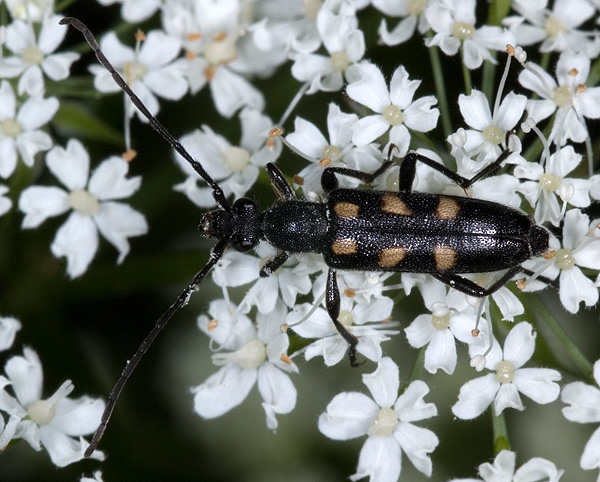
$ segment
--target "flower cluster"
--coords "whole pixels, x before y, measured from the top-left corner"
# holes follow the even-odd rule
[[[7,24],[0,27],[0,176],[0,222],[9,228],[16,215],[24,238],[56,231],[46,242],[53,257],[66,260],[66,277],[91,280],[95,257],[102,258],[101,237],[117,250],[120,265],[131,252],[130,239],[148,233],[155,201],[137,202],[144,176],[154,188],[167,186],[183,213],[192,205],[213,210],[222,196],[231,201],[271,188],[263,171],[276,163],[292,181],[288,193],[274,182],[278,203],[295,195],[329,210],[324,170],[334,167],[340,187],[389,191],[406,190],[484,200],[524,212],[550,236],[547,251],[524,262],[507,284],[505,272],[455,274],[456,258],[433,273],[349,271],[331,269],[319,253],[279,252],[265,241],[253,250],[213,250],[212,281],[223,296],[207,299],[196,321],[218,369],[203,381],[197,374],[188,405],[203,419],[218,418],[246,402],[256,385],[268,430],[284,432],[283,421],[303,401],[299,380],[310,360],[337,371],[355,352],[368,373],[361,376],[368,395],[349,383],[322,406],[316,429],[335,442],[366,436],[352,480],[394,482],[401,477],[404,457],[425,477],[435,474],[437,446],[444,443],[429,419],[442,414],[458,425],[489,412],[494,421],[490,443],[497,449],[478,469],[481,480],[559,480],[564,470],[538,453],[515,469],[522,446],[505,419],[506,410],[528,411],[563,400],[565,420],[581,423],[598,421],[600,362],[592,366],[562,328],[566,313],[581,316],[598,304],[600,283],[600,175],[596,166],[600,110],[600,4],[588,0],[492,1],[488,10],[473,0],[256,0],[98,0],[97,9],[120,3],[121,28],[99,35],[100,50],[153,116],[162,115],[170,102],[200,97],[210,106],[183,118],[178,142],[202,168],[173,151],[173,176],[152,178],[151,151],[137,156],[131,147],[138,132],[147,132],[148,115],[123,94],[123,135],[106,127],[100,115],[75,104],[60,86],[75,82],[103,100],[120,91],[113,74],[92,60],[77,78],[69,72],[84,50],[61,48],[68,29],[58,20],[77,11],[77,2],[63,10],[51,0],[6,0]],[[23,440],[36,450],[46,448],[54,465],[61,467],[81,459],[88,444],[83,437],[96,429],[105,403],[87,396],[72,400],[73,383],[68,379],[49,398],[43,398],[41,360],[31,347],[7,359],[0,381],[0,451]],[[114,139],[126,153],[95,162],[93,139]],[[14,318],[0,318],[0,350],[10,350],[21,324]],[[580,467],[585,470],[598,468],[600,435],[594,433],[582,453]],[[433,402],[440,379],[456,381],[448,410]],[[411,187],[401,181],[410,172],[401,162],[411,151],[419,155]],[[417,358],[404,381],[399,376],[406,358]],[[412,321],[395,308],[411,302]],[[222,243],[233,238],[215,221]],[[168,250],[181,250],[187,240],[175,239]],[[502,229],[473,236],[503,238]],[[174,303],[166,320],[188,301]],[[478,299],[473,287],[492,292]],[[95,451],[92,458],[104,460],[104,452]],[[214,109],[216,122],[203,115]],[[0,269],[9,264],[0,254]]]

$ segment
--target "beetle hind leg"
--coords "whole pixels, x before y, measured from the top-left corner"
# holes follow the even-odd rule
[[[359,365],[357,351],[358,338],[349,332],[339,320],[340,304],[340,296],[335,271],[329,268],[326,287],[326,307],[329,315],[336,329],[340,335],[349,344],[349,357],[351,365],[355,367]]]

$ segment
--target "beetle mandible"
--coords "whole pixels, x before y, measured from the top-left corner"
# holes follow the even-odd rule
[[[243,197],[230,204],[219,185],[148,110],[102,53],[94,37],[84,24],[75,18],[67,17],[59,22],[74,27],[82,33],[99,60],[152,126],[194,169],[212,190],[217,208],[203,215],[199,226],[203,236],[217,239],[206,264],[157,322],[126,366],[110,394],[101,421],[84,456],[90,457],[103,435],[118,397],[130,375],[158,334],[177,311],[186,305],[193,292],[220,259],[228,245],[241,252],[247,252],[264,240],[276,249],[276,254],[261,268],[260,277],[270,276],[292,255],[309,252],[322,254],[328,267],[325,298],[327,312],[339,333],[348,343],[351,363],[356,366],[358,339],[339,322],[340,298],[336,277],[336,270],[352,270],[427,273],[463,293],[477,297],[484,297],[498,290],[512,277],[523,270],[522,262],[549,250],[549,231],[535,224],[526,214],[498,203],[465,197],[424,193],[411,190],[418,160],[441,173],[464,189],[496,170],[512,153],[507,148],[496,160],[469,179],[418,153],[411,152],[400,162],[399,191],[377,191],[352,188],[339,188],[337,176],[348,176],[369,185],[394,163],[389,157],[373,174],[342,167],[326,167],[320,181],[327,198],[324,202],[312,202],[299,198],[280,170],[272,163],[267,164],[266,169],[278,200],[263,212],[252,199]],[[483,288],[461,274],[507,270],[490,287]]]

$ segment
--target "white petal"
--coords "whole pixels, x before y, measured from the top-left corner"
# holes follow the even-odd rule
[[[429,477],[432,475],[432,462],[429,455],[436,448],[439,443],[438,437],[430,430],[406,423],[401,423],[394,433],[394,437],[399,443],[402,449],[408,457],[417,470]]]
[[[29,348],[25,347],[23,351],[23,356],[15,356],[9,359],[5,366],[5,373],[12,383],[12,387],[18,400],[24,407],[28,407],[32,403],[41,399],[42,394],[43,376],[41,362],[36,352]]]
[[[263,400],[263,407],[266,413],[267,419],[267,427],[272,430],[277,429],[277,421],[274,414],[283,414],[290,413],[294,408],[296,403],[297,393],[295,388],[289,376],[270,363],[263,363],[258,370],[258,388]]]
[[[461,387],[458,401],[453,405],[452,410],[453,414],[459,418],[466,420],[475,418],[481,414],[493,401],[500,387],[500,383],[498,382],[494,373],[472,380],[466,383]]]
[[[65,398],[58,402],[56,408],[56,414],[50,423],[55,427],[68,435],[73,436],[86,435],[95,431],[100,421],[101,416],[105,406],[104,402],[100,399],[95,399],[88,396],[83,396],[77,399]]]
[[[260,91],[255,88],[251,83],[239,75],[232,72],[223,65],[217,69],[214,77],[210,83],[211,90],[216,109],[222,115],[228,118],[232,116],[241,107],[248,106],[258,110],[262,110],[264,106],[264,99]]]
[[[49,217],[57,216],[69,210],[68,194],[60,188],[55,187],[31,186],[23,191],[19,199],[19,208],[25,215],[22,224],[23,229],[28,229],[37,227]]]
[[[393,362],[391,358],[386,357],[381,359],[376,370],[374,372],[362,375],[362,381],[369,389],[376,403],[381,407],[391,407],[397,399],[399,386],[399,370],[397,365]]]
[[[46,157],[46,164],[53,174],[71,191],[79,189],[84,189],[88,181],[90,159],[88,154],[81,142],[75,139],[71,139],[67,144],[66,150],[58,145],[49,151]]]
[[[420,348],[430,342],[430,341],[437,331],[432,323],[432,314],[424,314],[418,316],[405,330],[408,342],[414,348]]]
[[[516,370],[513,382],[519,391],[539,404],[546,404],[554,401],[558,398],[560,391],[560,387],[557,382],[562,378],[560,374],[557,370],[542,368],[524,368]]]
[[[600,467],[600,428],[598,428],[592,435],[588,441],[584,449],[580,462],[581,467],[585,470],[596,469]]]
[[[58,110],[59,104],[57,97],[52,97],[45,99],[38,97],[31,97],[20,108],[16,120],[27,130],[34,130],[48,123]]]
[[[491,125],[492,119],[488,101],[483,92],[474,89],[469,97],[463,94],[459,94],[459,105],[460,111],[466,123],[471,127],[479,131],[483,131],[487,127]]]
[[[219,417],[243,402],[254,385],[257,377],[257,369],[244,369],[233,363],[222,368],[211,376],[202,384],[191,389],[194,396],[194,410],[201,416],[208,419]]]
[[[561,270],[560,277],[560,286],[559,295],[561,302],[567,311],[571,313],[577,313],[581,300],[588,306],[593,306],[598,302],[599,296],[598,289],[590,279],[585,276],[577,266],[567,270]]]
[[[384,107],[391,104],[389,93],[384,77],[378,67],[370,63],[358,64],[358,70],[361,76],[361,80],[349,84],[346,89],[348,95],[355,101],[368,107],[375,112],[381,113]]]
[[[384,482],[397,482],[401,471],[401,452],[400,447],[394,437],[390,436],[374,436],[367,439],[361,450],[356,474],[349,478],[353,481],[369,476],[371,481]]]
[[[379,408],[376,403],[364,394],[353,392],[344,392],[335,396],[328,405],[325,413],[321,414],[319,418],[319,430],[328,437],[335,440],[346,440],[358,437],[366,434],[372,422],[378,414]]]
[[[148,226],[145,217],[140,213],[132,208],[128,205],[116,202],[105,202],[100,204],[99,210],[94,219],[100,232],[119,252],[117,263],[121,264],[130,249],[128,238],[141,235],[146,234],[148,230]]]
[[[370,115],[362,118],[352,125],[352,129],[353,133],[352,140],[357,147],[361,147],[366,145],[373,141],[386,132],[391,125],[380,115]]]
[[[398,398],[394,406],[394,408],[398,414],[400,421],[405,422],[412,422],[426,419],[437,415],[437,409],[434,403],[424,402],[424,398],[429,392],[429,388],[426,383],[420,380],[417,380],[412,382]]]
[[[582,382],[575,382],[567,384],[562,390],[561,395],[561,400],[565,403],[570,405],[562,409],[562,413],[568,420],[580,423],[600,422],[600,390],[597,388]]]
[[[112,156],[104,161],[95,169],[90,178],[88,187],[89,192],[95,196],[100,200],[116,199],[120,199],[128,197],[138,190],[141,184],[141,176],[137,176],[132,178],[126,178],[129,168],[129,163],[118,156]]]
[[[512,383],[504,383],[506,384],[501,384],[494,402],[495,415],[498,416],[506,408],[513,408],[519,410],[524,410],[524,408],[516,386]]]
[[[96,253],[98,246],[98,234],[95,226],[91,218],[82,215],[76,212],[72,212],[67,220],[58,230],[51,246],[51,251],[55,257],[67,257],[67,272],[71,278],[78,277],[84,273]]]
[[[504,360],[507,360],[513,363],[515,369],[517,369],[524,365],[531,357],[535,349],[535,342],[536,336],[531,325],[526,322],[521,322],[512,328],[506,338],[504,346]]]
[[[452,374],[457,364],[457,357],[455,341],[453,334],[448,328],[444,330],[435,330],[437,331],[432,338],[430,343],[425,353],[425,358],[424,365],[428,372],[432,373],[436,373],[438,369],[443,369],[447,374]]]

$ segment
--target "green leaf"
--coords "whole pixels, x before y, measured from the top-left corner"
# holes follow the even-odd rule
[[[82,106],[81,104],[62,100],[60,107],[53,120],[57,129],[67,136],[72,137],[93,139],[110,144],[124,146],[124,140],[123,133],[101,119]]]

